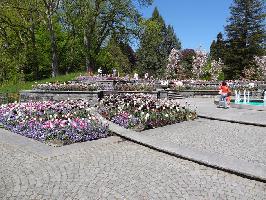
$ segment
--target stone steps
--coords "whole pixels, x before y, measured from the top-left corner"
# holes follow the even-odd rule
[[[181,95],[175,92],[168,92],[168,99],[171,100],[183,99],[185,98]]]

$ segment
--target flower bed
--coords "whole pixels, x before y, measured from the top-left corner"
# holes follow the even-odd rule
[[[115,90],[122,91],[154,91],[156,90],[155,85],[156,84],[150,83],[117,83],[115,86]]]
[[[102,122],[91,113],[88,101],[80,100],[69,100],[67,101],[55,102],[51,101],[41,102],[33,102],[17,104],[16,103],[8,104],[0,106],[0,125],[13,132],[46,143],[59,143],[60,145],[69,144],[77,142],[81,142],[106,137],[110,134],[108,130],[108,125]]]
[[[96,91],[98,88],[96,84],[92,84],[78,83],[47,83],[45,84],[40,84],[33,86],[33,90],[40,90],[57,91]]]
[[[117,77],[100,76],[99,76],[79,76],[74,80],[82,82],[94,82],[106,80],[114,80],[118,81],[119,80],[123,80],[123,78]]]
[[[191,110],[188,105],[182,106],[176,101],[163,100],[159,100],[151,96],[142,94],[134,95],[125,94],[121,95],[115,95],[105,96],[100,102],[99,106],[98,111],[102,116],[115,123],[123,127],[127,128],[131,128],[138,131],[155,128],[188,120],[192,120],[197,117],[196,112]]]

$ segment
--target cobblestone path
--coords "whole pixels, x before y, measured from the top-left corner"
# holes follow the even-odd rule
[[[174,125],[159,128],[152,130],[144,131],[143,134],[147,136],[151,136],[154,140],[167,141],[171,142],[177,145],[203,152],[211,152],[245,161],[259,166],[266,167],[266,127],[261,127],[249,125],[244,125],[233,123],[212,120],[202,119],[198,119],[194,121],[189,121]]]
[[[251,180],[221,171],[210,168],[188,161],[176,158],[121,139],[117,137],[112,137],[91,142],[84,148],[73,148],[73,151],[60,155],[45,158],[29,152],[17,146],[3,143],[0,140],[0,199],[37,200],[45,199],[49,200],[72,199],[170,199],[254,199],[262,200],[266,198],[266,184],[261,182]]]

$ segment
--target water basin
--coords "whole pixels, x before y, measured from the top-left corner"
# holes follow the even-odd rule
[[[266,111],[266,101],[265,103],[263,99],[259,100],[250,100],[249,102],[245,102],[245,104],[242,99],[240,102],[235,103],[235,101],[233,100],[231,100],[231,107],[233,108],[244,109],[255,110],[262,111]]]
[[[245,105],[258,106],[266,106],[266,102],[260,101],[259,100],[257,101],[253,100],[255,101],[245,102],[243,102],[243,101],[235,103],[234,101],[230,102],[233,104],[241,104]]]

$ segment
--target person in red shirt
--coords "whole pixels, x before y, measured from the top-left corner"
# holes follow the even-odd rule
[[[220,93],[219,91],[220,97],[220,102],[223,102],[224,108],[228,108],[229,107],[230,99],[231,92],[228,86],[227,85],[226,81],[223,81],[220,87],[219,86]],[[229,104],[228,102],[229,100]]]

